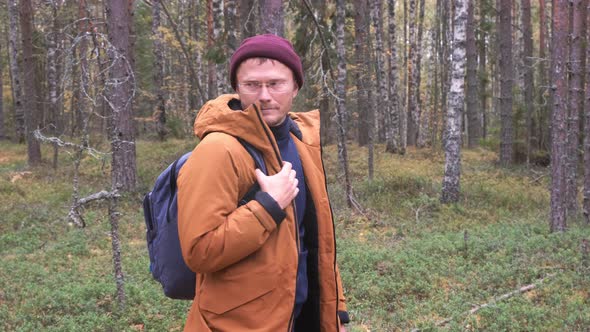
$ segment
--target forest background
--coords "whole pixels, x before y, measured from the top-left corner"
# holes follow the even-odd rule
[[[228,59],[242,39],[258,33],[275,33],[289,38],[302,58],[306,81],[296,100],[295,110],[321,109],[325,165],[338,240],[338,256],[352,321],[349,331],[439,330],[586,331],[590,325],[589,297],[590,125],[590,65],[586,66],[589,0],[435,0],[386,0],[322,1],[236,0],[178,1],[7,0],[0,5],[4,39],[0,39],[0,206],[0,328],[9,331],[144,331],[181,330],[190,302],[166,299],[149,273],[141,200],[163,168],[198,143],[192,136],[192,122],[203,102],[220,94],[232,92],[227,80]]]

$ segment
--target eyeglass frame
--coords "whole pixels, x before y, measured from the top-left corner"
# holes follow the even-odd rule
[[[285,80],[272,80],[268,82],[253,81],[249,81],[238,83],[237,82],[237,86],[243,89],[239,92],[246,94],[250,94],[253,95],[261,92],[265,85],[269,93],[273,93],[277,94],[289,92],[289,81]],[[246,84],[253,84],[256,90],[247,91],[251,88],[245,88]],[[280,91],[274,90],[272,83],[279,87],[284,87],[284,90],[278,90]]]

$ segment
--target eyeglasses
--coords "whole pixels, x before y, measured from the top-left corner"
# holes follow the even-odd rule
[[[240,92],[247,94],[258,94],[261,90],[265,85],[270,93],[284,93],[289,91],[290,86],[289,82],[285,81],[272,81],[265,83],[257,81],[247,81],[249,82],[238,83],[239,89],[240,87]]]

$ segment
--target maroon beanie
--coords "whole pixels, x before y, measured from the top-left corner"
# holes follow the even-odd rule
[[[290,42],[283,38],[272,34],[265,34],[255,36],[245,39],[231,57],[230,64],[230,77],[231,85],[236,91],[236,75],[239,65],[245,60],[249,58],[261,57],[274,59],[282,63],[291,69],[299,88],[303,86],[303,73],[301,61]]]

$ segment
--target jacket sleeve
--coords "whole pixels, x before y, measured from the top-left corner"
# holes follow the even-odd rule
[[[340,274],[338,265],[336,265],[337,288],[339,302],[338,305],[338,314],[340,322],[344,324],[349,323],[350,319],[347,310],[346,304],[346,300],[344,294],[342,282]]]
[[[253,200],[238,208],[238,201],[240,193],[240,185],[252,170],[246,159],[232,156],[231,149],[235,151],[241,147],[237,141],[215,138],[209,140],[205,139],[198,146],[182,168],[178,177],[178,229],[183,258],[191,270],[201,273],[215,272],[239,261],[260,248],[278,225],[259,201]]]

